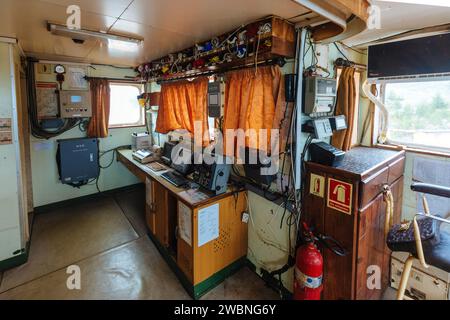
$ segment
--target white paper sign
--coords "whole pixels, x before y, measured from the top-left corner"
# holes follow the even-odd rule
[[[219,237],[219,204],[215,204],[213,205],[199,210],[198,215],[198,248],[205,244]]]
[[[178,218],[179,236],[187,243],[191,246],[192,246],[192,212],[190,208],[188,207],[183,203],[179,201],[178,204]]]
[[[69,67],[68,70],[67,74],[67,78],[70,90],[71,89],[87,89],[88,87],[88,83],[86,79],[83,77],[85,77],[87,72],[85,68],[73,67]]]

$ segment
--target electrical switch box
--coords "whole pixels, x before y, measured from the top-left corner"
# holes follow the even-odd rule
[[[336,79],[317,77],[308,77],[304,79],[303,89],[304,91],[303,112],[312,118],[332,116],[334,114],[337,92],[337,84]]]
[[[90,91],[76,90],[64,90],[59,92],[60,104],[60,114],[61,118],[87,118],[92,116],[91,99]]]
[[[57,163],[61,182],[65,184],[76,184],[89,181],[91,179],[97,178],[99,174],[98,149],[98,140],[90,138],[77,138],[71,139],[58,140]]]

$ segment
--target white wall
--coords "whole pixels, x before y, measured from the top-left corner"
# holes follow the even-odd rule
[[[92,194],[97,192],[96,185],[86,185],[79,189],[60,183],[58,175],[56,161],[57,140],[71,138],[84,137],[85,133],[80,131],[77,127],[57,137],[47,140],[38,139],[34,137],[31,138],[31,152],[34,206],[35,207]],[[99,182],[100,191],[104,191],[134,184],[140,182],[123,165],[115,161],[110,168],[101,171]],[[131,144],[131,133],[136,132],[142,132],[146,131],[145,127],[110,129],[108,138],[100,139],[100,150],[103,151],[122,145],[127,145]],[[136,74],[130,69],[121,69],[108,66],[101,66],[95,65],[96,69],[88,68],[88,72],[90,76],[122,78],[125,76],[133,76]],[[47,78],[55,75],[42,77],[37,74],[36,81],[56,81],[52,79]],[[108,164],[111,158],[112,152],[102,158],[102,165]]]
[[[8,144],[6,145],[0,145],[0,180],[2,183],[0,190],[0,261],[7,259],[12,257],[15,251],[23,248],[20,219],[19,196],[19,191],[17,173],[17,167],[16,148],[14,144]],[[10,61],[13,57],[10,56],[10,48],[13,45],[0,42],[0,118],[13,118],[13,100]]]

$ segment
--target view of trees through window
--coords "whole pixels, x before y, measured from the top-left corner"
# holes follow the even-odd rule
[[[389,126],[388,137],[391,141],[407,145],[420,146],[426,146],[450,149],[450,80],[446,81],[411,82],[405,83],[390,83],[386,85],[385,98],[385,102],[386,106],[389,111]]]

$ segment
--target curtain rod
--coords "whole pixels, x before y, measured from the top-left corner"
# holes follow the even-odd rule
[[[356,69],[358,69],[362,71],[366,71],[367,70],[367,66],[362,64],[357,63],[352,61],[341,58],[339,58],[335,60],[335,66],[338,67],[352,67]]]
[[[203,76],[208,76],[216,74],[220,74],[231,71],[251,68],[255,68],[255,63],[250,63],[245,65],[232,67],[216,70],[205,71],[201,73],[185,76],[183,76],[165,80],[163,79],[157,81],[158,84],[178,81],[195,78]],[[277,58],[269,60],[263,61],[256,63],[256,66],[265,66],[278,64],[281,68],[285,65],[286,61],[284,58]]]
[[[137,79],[133,77],[125,78],[119,78],[101,77],[96,77],[84,76],[84,79],[88,81],[90,80],[99,79],[112,81],[116,81],[120,82],[121,81],[133,82],[137,82],[141,83],[146,81],[140,80],[135,80]]]

